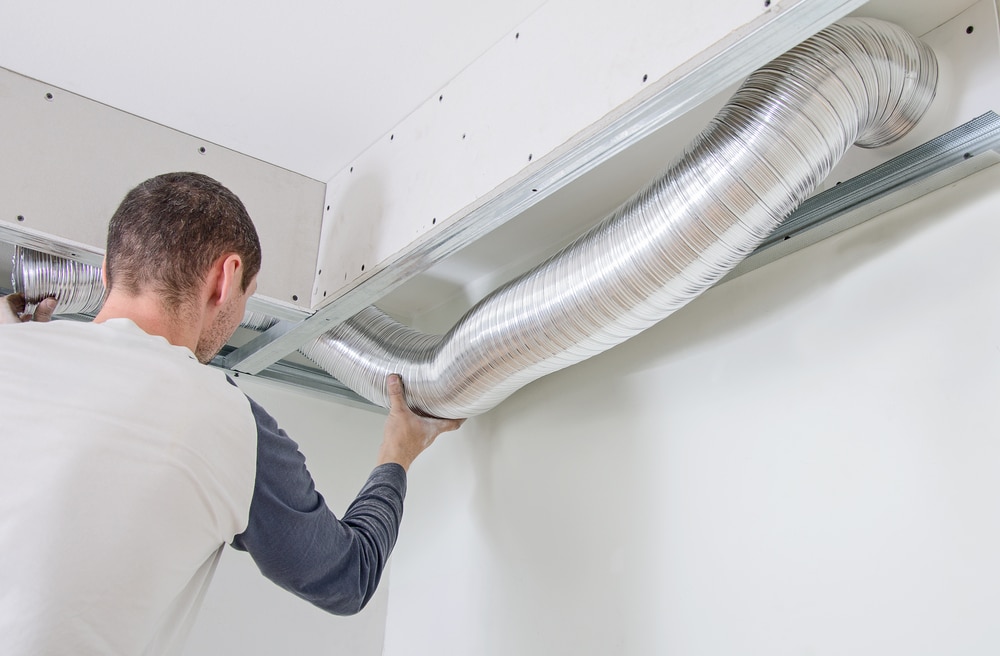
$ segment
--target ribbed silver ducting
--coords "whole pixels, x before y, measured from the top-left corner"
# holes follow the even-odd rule
[[[240,325],[244,328],[261,332],[265,331],[277,323],[277,319],[267,314],[259,312],[246,311]]]
[[[613,347],[661,320],[716,283],[749,253],[818,186],[851,144],[875,148],[908,133],[933,100],[937,78],[937,61],[929,48],[895,25],[870,19],[844,19],[753,73],[674,165],[587,234],[549,260],[485,297],[444,336],[429,336],[402,326],[372,306],[303,348],[302,352],[355,391],[381,406],[387,404],[384,376],[395,371],[403,376],[410,406],[439,417],[466,417],[484,413],[525,384]]]
[[[467,417],[483,413],[527,383],[613,347],[653,325],[713,285],[759,245],[822,181],[852,143],[871,148],[889,143],[911,130],[933,100],[938,67],[932,50],[897,26],[871,19],[844,19],[755,72],[670,168],[584,236],[536,268],[488,295],[443,336],[422,334],[398,323],[374,307],[369,307],[300,350],[347,386],[377,404],[387,406],[386,375],[399,372],[406,383],[408,402],[416,410],[439,417]],[[249,326],[263,330],[273,321],[267,316],[248,316]],[[54,292],[43,285],[28,297],[39,299]],[[67,298],[59,294],[61,313],[77,292],[74,287]],[[24,259],[15,268],[26,282]],[[48,284],[59,287],[61,278],[56,274]]]
[[[105,294],[99,267],[17,246],[14,251],[12,273],[12,284],[14,291],[22,294],[29,308],[50,296],[58,298],[58,313],[63,314],[92,314],[97,312],[103,303]]]

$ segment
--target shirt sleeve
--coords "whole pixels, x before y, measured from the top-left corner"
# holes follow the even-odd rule
[[[256,480],[246,530],[234,538],[231,546],[249,553],[264,576],[290,592],[331,613],[345,616],[359,612],[374,594],[398,534],[406,488],[406,472],[399,464],[385,464],[374,469],[358,495],[341,519],[337,518],[317,491],[298,446],[260,405],[250,399],[258,433]]]

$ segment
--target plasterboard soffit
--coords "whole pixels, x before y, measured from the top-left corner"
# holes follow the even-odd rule
[[[698,77],[726,75],[730,83],[749,73],[754,68],[864,3],[860,0],[838,2],[775,3],[770,9],[760,11],[745,23],[734,26],[704,50],[685,55],[685,59],[638,87],[633,95],[589,113],[586,121],[555,141],[549,152],[529,152],[530,146],[522,148],[528,154],[519,165],[496,170],[489,185],[466,179],[466,189],[478,185],[478,190],[462,199],[445,187],[462,185],[462,177],[469,168],[460,162],[450,172],[443,166],[463,155],[451,146],[432,144],[434,129],[456,132],[447,135],[451,141],[460,140],[458,128],[434,118],[420,119],[450,98],[455,87],[489,63],[481,60],[469,68],[358,158],[349,168],[328,180],[327,205],[332,207],[324,216],[320,261],[327,273],[317,278],[312,307],[324,307],[356,285],[366,284],[382,266],[393,265],[421,244],[421,237],[433,240],[450,226],[502,196],[520,195],[520,201],[506,213],[516,214],[579,175],[578,169],[589,169],[705,99],[712,91],[702,82],[689,82]],[[381,176],[377,184],[398,185],[370,198],[370,205],[388,210],[403,206],[411,216],[387,216],[374,209],[353,217],[338,213],[338,205],[349,202],[370,179],[354,183],[365,176]],[[666,92],[675,103],[669,115],[648,123],[646,104]],[[725,50],[752,43],[755,50],[736,63],[724,60]],[[510,162],[511,154],[487,149],[470,160],[479,165],[486,159]],[[584,156],[567,162],[567,154],[579,151],[581,144],[600,138],[601,146]],[[424,186],[431,197],[452,193],[439,212],[424,208],[435,205],[435,199],[420,197]],[[530,22],[542,13],[541,9],[513,33],[529,35],[536,27]],[[403,144],[409,132],[423,131],[421,145]],[[430,179],[431,185],[396,184],[396,179]],[[445,175],[416,175],[413,169],[435,167]],[[388,245],[384,236],[373,236],[378,231],[405,235]],[[483,89],[501,85],[496,79],[477,82]],[[329,274],[340,260],[349,260],[335,277]],[[808,28],[796,31],[785,23],[808,22]],[[476,107],[472,115],[488,114],[490,107]],[[670,93],[670,89],[687,84],[686,93]],[[346,244],[330,250],[330,241],[336,239]],[[795,32],[794,38],[783,32],[775,39],[775,29]],[[390,146],[398,153],[409,147],[408,153],[388,155]],[[411,127],[418,120],[426,121],[421,126]],[[405,201],[394,197],[400,194],[407,196]],[[364,244],[375,239],[382,240],[375,244]]]

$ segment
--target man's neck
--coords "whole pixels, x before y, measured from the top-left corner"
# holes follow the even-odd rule
[[[102,323],[110,319],[121,318],[129,319],[145,332],[149,334],[163,337],[173,345],[184,346],[194,352],[197,346],[201,327],[199,319],[190,312],[168,310],[158,299],[148,294],[128,295],[120,292],[112,291],[108,296],[101,310],[94,320],[95,323]]]

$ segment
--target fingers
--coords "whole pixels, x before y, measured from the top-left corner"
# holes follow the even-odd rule
[[[26,302],[22,293],[14,293],[5,297],[12,312],[19,316],[26,310]]]
[[[389,398],[390,411],[399,411],[407,409],[401,377],[399,374],[390,374],[387,378],[387,386]]]
[[[390,374],[386,379],[386,386],[390,411],[385,426],[385,430],[378,460],[379,464],[393,462],[401,465],[404,469],[408,469],[416,457],[433,443],[440,433],[454,430],[461,426],[464,420],[452,419],[441,419],[413,413],[406,402],[403,383],[399,374]]]
[[[33,319],[34,321],[45,322],[49,321],[52,317],[55,311],[57,303],[56,298],[48,297],[41,301],[35,310]]]
[[[34,313],[25,313],[27,304],[23,295],[18,293],[5,296],[0,299],[0,323],[22,323],[32,321],[47,322],[53,317],[57,304],[56,299],[51,297],[42,300],[35,309]]]
[[[400,374],[390,374],[387,378],[387,387],[389,398],[390,411],[395,412],[405,411],[409,413],[413,413],[406,401],[404,388]],[[465,419],[447,419],[421,413],[418,411],[419,415],[423,419],[436,425],[438,433],[457,430],[465,421]]]
[[[21,321],[21,315],[24,311],[25,307],[25,302],[22,294],[11,294],[4,297],[0,303],[0,323],[17,323]]]
[[[465,422],[465,419],[449,419],[435,418],[429,420],[435,423],[438,434],[439,433],[448,432],[456,430]]]

